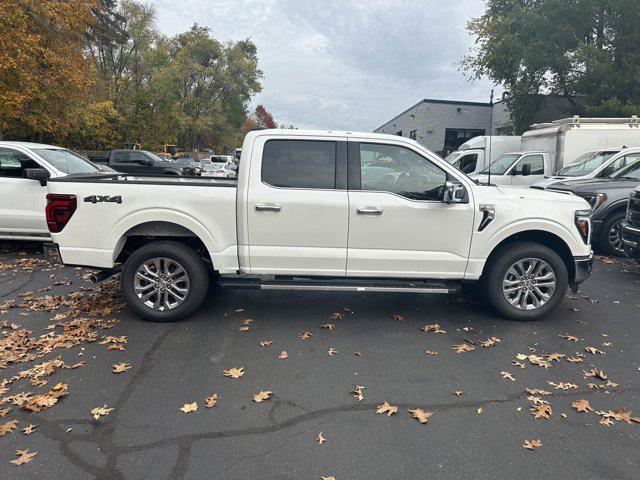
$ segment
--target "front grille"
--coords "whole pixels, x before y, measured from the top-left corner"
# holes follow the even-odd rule
[[[628,217],[629,223],[635,226],[640,226],[640,192],[635,192],[630,198],[629,202],[628,211]]]

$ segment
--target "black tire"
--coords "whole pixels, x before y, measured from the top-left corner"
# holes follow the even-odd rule
[[[610,240],[609,233],[613,226],[625,218],[625,211],[619,211],[613,213],[606,217],[603,223],[598,237],[597,246],[600,253],[610,256],[615,256],[619,257],[624,256],[624,252],[616,249]]]
[[[564,298],[568,285],[568,275],[566,266],[558,254],[550,248],[540,244],[531,242],[517,242],[505,246],[493,256],[483,277],[483,281],[488,300],[495,309],[503,316],[510,319],[525,321],[535,320],[545,315],[559,304]],[[555,289],[548,300],[541,306],[530,310],[520,309],[508,302],[502,289],[503,281],[510,267],[520,260],[534,258],[544,261],[554,273],[556,282]]]
[[[173,241],[157,241],[144,246],[132,253],[126,261],[122,273],[122,292],[129,306],[146,320],[158,322],[170,322],[182,319],[190,315],[200,306],[206,295],[209,284],[209,274],[200,256],[191,248],[181,243]],[[173,308],[161,311],[146,305],[136,293],[134,287],[134,278],[138,269],[147,261],[158,257],[163,257],[178,263],[185,271],[189,281],[189,289],[182,303]]]

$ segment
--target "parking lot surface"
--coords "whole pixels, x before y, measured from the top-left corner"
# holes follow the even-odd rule
[[[358,294],[269,292],[212,289],[203,307],[187,321],[165,324],[144,322],[122,304],[116,281],[96,288],[87,281],[87,270],[47,265],[35,245],[7,244],[0,249],[0,320],[5,339],[0,340],[0,413],[6,409],[0,425],[16,420],[18,425],[0,437],[0,465],[3,479],[65,478],[70,479],[318,479],[519,478],[639,478],[640,435],[640,269],[630,261],[598,259],[591,279],[543,321],[528,323],[504,320],[472,298],[405,294]],[[39,452],[23,465],[13,465],[17,449]],[[224,375],[223,371],[237,368],[245,372],[238,379]],[[260,392],[272,392],[266,400],[257,403],[252,396]],[[393,414],[375,413],[386,401]],[[525,441],[534,442],[531,450],[523,447]],[[426,423],[409,415],[414,410]]]

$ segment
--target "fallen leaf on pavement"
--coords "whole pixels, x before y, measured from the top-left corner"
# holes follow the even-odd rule
[[[389,403],[385,401],[382,405],[379,405],[376,411],[377,414],[382,414],[386,413],[389,418],[393,414],[397,413],[398,408],[399,407],[390,405]]]
[[[322,475],[321,480],[336,480],[334,476],[329,476],[325,477],[323,476]]]
[[[560,335],[558,336],[569,341],[577,342],[580,340],[576,337],[571,335]]]
[[[30,435],[31,434],[36,430],[37,426],[38,425],[33,425],[31,424],[29,425],[20,431],[26,435]]]
[[[607,380],[608,378],[606,374],[601,370],[599,370],[595,367],[588,371],[584,371],[583,369],[583,376],[586,377],[595,377],[603,380]]]
[[[548,381],[547,383],[555,387],[556,389],[567,390],[571,388],[578,388],[578,385],[566,382],[553,383],[555,382]]]
[[[0,409],[0,418],[3,418],[11,409],[11,407],[7,407],[3,409]]]
[[[279,355],[278,357],[281,359],[285,359],[288,358],[288,353],[286,351],[282,351]]]
[[[255,394],[253,394],[253,401],[257,403],[261,403],[266,400],[270,398],[271,398],[272,392],[270,391],[260,391],[259,393]]]
[[[335,312],[331,314],[330,319],[333,321],[339,320],[343,318],[344,316],[344,314],[340,312]]]
[[[273,344],[273,340],[264,340],[259,342],[260,346],[265,347],[269,346]]]
[[[571,406],[575,408],[578,412],[585,412],[583,413],[593,412],[594,410],[590,405],[588,401],[583,399],[572,402]]]
[[[483,413],[484,411],[483,407],[478,407],[476,410],[477,414],[479,415]]]
[[[551,392],[541,389],[537,389],[525,388],[525,391],[530,394],[533,395],[539,395],[546,396],[551,395]]]
[[[211,395],[205,398],[205,406],[206,408],[210,408],[214,407],[217,403],[219,399],[218,394],[216,393],[212,393]]]
[[[513,360],[512,363],[513,365],[518,367],[521,368],[526,368],[526,366],[520,362],[515,360]]]
[[[467,351],[471,351],[475,349],[475,347],[464,343],[462,344],[455,344],[452,348],[457,351],[455,352],[458,353],[462,353]]]
[[[184,404],[183,407],[180,408],[181,411],[185,413],[189,413],[197,410],[198,407],[196,402],[195,402],[188,404]]]
[[[308,331],[305,331],[299,334],[299,336],[300,340],[304,340],[303,341],[313,336],[313,334],[312,333]]]
[[[422,330],[427,333],[432,332],[439,334],[445,334],[446,330],[442,329],[440,325],[438,324],[428,324],[424,326],[423,325]]]
[[[11,463],[18,466],[31,461],[36,454],[38,454],[38,451],[29,453],[28,449],[24,450],[17,450],[15,455],[19,455],[19,458],[10,461],[10,464]]]
[[[541,419],[539,418],[549,419],[552,414],[552,409],[550,405],[546,404],[542,404],[538,405],[532,405],[530,408],[531,412],[535,419]]]
[[[548,355],[547,356],[547,360],[559,362],[560,359],[566,357],[566,355],[559,353],[552,353]]]
[[[332,347],[331,346],[327,352],[328,355],[331,356],[335,355],[339,353],[335,348]]]
[[[326,442],[326,440],[323,436],[322,433],[324,432],[319,432],[316,438],[316,440],[318,444],[322,444],[322,443]]]
[[[584,350],[594,355],[599,354],[604,354],[606,353],[596,348],[591,346],[588,346],[584,348]]]
[[[393,315],[393,320],[395,321],[404,322],[404,316],[398,314],[394,314],[396,315]]]
[[[420,422],[420,423],[425,424],[429,421],[428,420],[433,414],[432,412],[428,412],[424,411],[419,408],[413,410],[409,409],[408,410],[413,418],[414,418]]]
[[[488,348],[494,346],[501,341],[500,340],[500,339],[494,336],[484,341],[482,341],[480,342],[482,346],[483,347]]]
[[[18,424],[17,420],[12,420],[0,425],[0,437],[12,432],[17,428],[17,424]]]
[[[126,371],[132,368],[132,365],[128,363],[122,363],[114,364],[111,370],[115,373],[121,373]]]
[[[516,381],[512,374],[507,371],[501,371],[500,374],[504,379],[508,379],[514,382]]]
[[[363,386],[355,386],[353,390],[349,393],[352,393],[359,403],[363,400],[363,390],[366,388]]]
[[[576,356],[572,357],[567,357],[566,360],[571,363],[582,363],[583,361],[584,360],[580,357]]]
[[[330,323],[327,323],[319,326],[322,328],[328,330],[332,331],[335,327],[335,325]]]
[[[460,390],[455,390],[453,393],[455,396],[459,397],[464,393]]]
[[[426,350],[426,355],[428,355],[432,356],[437,355],[437,352],[430,350]]]
[[[240,368],[233,367],[233,368],[227,370],[223,370],[223,375],[229,377],[235,378],[236,379],[242,377],[244,374],[244,367],[240,367]]]
[[[609,426],[613,425],[614,422],[610,419],[612,418],[601,418],[599,422],[600,424],[604,425]]]
[[[97,420],[102,416],[105,416],[109,414],[113,409],[114,408],[107,408],[106,405],[103,407],[97,407],[91,410],[90,412],[94,419]]]
[[[535,440],[531,441],[525,439],[524,443],[522,446],[527,449],[532,450],[543,445],[540,439]]]

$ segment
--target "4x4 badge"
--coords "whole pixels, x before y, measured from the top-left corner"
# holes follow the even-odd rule
[[[121,196],[98,195],[92,195],[84,198],[84,202],[92,203],[107,202],[122,204],[122,200]]]

